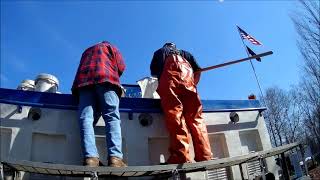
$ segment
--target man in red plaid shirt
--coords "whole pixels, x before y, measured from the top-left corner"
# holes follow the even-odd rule
[[[85,50],[82,56],[72,87],[72,94],[78,98],[79,102],[79,108],[78,110],[81,142],[84,158],[84,165],[94,167],[99,166],[99,155],[96,147],[94,130],[93,126],[96,122],[94,116],[101,113],[105,122],[106,132],[106,141],[108,152],[108,165],[114,167],[124,167],[127,165],[123,162],[122,143],[119,107],[119,100],[121,93],[120,77],[125,69],[125,63],[118,49],[107,41],[103,41]]]

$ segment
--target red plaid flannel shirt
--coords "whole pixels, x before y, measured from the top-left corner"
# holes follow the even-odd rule
[[[82,55],[80,63],[74,80],[72,88],[73,94],[78,88],[90,85],[107,82],[117,86],[120,88],[120,77],[125,69],[125,64],[121,54],[117,48],[106,41],[97,44],[93,46],[86,49]]]

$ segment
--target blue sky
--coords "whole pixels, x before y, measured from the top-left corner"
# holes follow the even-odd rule
[[[265,57],[261,63],[253,62],[263,90],[274,85],[287,90],[290,86],[297,83],[299,79],[299,67],[301,63],[301,57],[296,45],[297,35],[290,17],[299,4],[295,1],[247,1],[210,0],[206,1],[64,1],[1,1],[1,87],[15,89],[23,79],[34,79],[40,73],[48,73],[57,77],[60,82],[59,92],[71,94],[70,90],[82,52],[88,47],[103,40],[108,40],[119,48],[125,59],[127,68],[120,82],[127,84],[136,84],[137,80],[150,75],[149,66],[154,51],[168,41],[176,42],[178,48],[190,51],[197,59],[199,64],[204,67],[247,56],[236,28],[236,24],[263,43],[261,47],[245,42],[257,53],[273,50],[274,55]],[[243,63],[203,73],[198,89],[202,99],[246,99],[248,95],[252,93],[259,95],[259,90],[250,63]]]

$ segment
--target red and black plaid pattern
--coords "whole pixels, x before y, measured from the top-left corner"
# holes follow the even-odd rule
[[[120,86],[120,81],[119,79],[125,69],[125,64],[121,54],[118,49],[109,43],[105,41],[97,44],[93,46],[86,49],[82,55],[81,59],[72,87],[72,91],[80,87],[101,83],[108,82],[115,85]]]

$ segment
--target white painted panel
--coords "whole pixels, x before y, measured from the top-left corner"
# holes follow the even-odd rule
[[[263,150],[262,147],[261,139],[258,130],[248,130],[244,131],[240,131],[239,134],[241,145],[242,154],[248,154],[252,152],[262,151]],[[259,163],[257,162],[252,162],[250,163],[246,163],[242,164],[243,171],[245,179],[246,178],[253,178],[261,173],[259,167]]]
[[[250,153],[252,151],[256,151],[254,152],[261,151],[262,151],[262,145],[260,137],[258,130],[249,130],[245,131],[240,131],[239,134],[240,139],[241,143],[242,149],[247,149],[248,152],[246,153]]]
[[[10,129],[5,128],[1,128],[0,131],[0,148],[1,146],[0,151],[1,149],[0,154],[0,159],[7,159],[9,156],[10,147],[12,136],[12,130]]]
[[[43,162],[59,163],[63,164],[66,157],[65,156],[65,152],[68,147],[66,147],[66,137],[63,135],[48,134],[38,133],[33,133],[32,136],[32,146],[31,159],[32,161]]]
[[[222,158],[229,157],[228,148],[227,149],[226,139],[224,134],[209,134],[209,139],[213,155],[214,158],[218,158],[218,159]]]
[[[107,165],[107,160],[108,154],[106,146],[106,142],[105,137],[101,136],[97,137],[96,135],[96,144],[99,155],[99,160],[105,165]]]
[[[229,151],[227,145],[225,134],[221,133],[217,134],[209,134],[209,139],[213,155],[213,157],[217,159],[229,157]],[[211,179],[224,180],[230,179],[232,175],[231,174],[231,168],[218,168],[220,169],[208,170],[207,173],[207,178],[211,180]]]
[[[148,138],[148,143],[149,157],[150,165],[159,165],[160,163],[160,156],[161,154],[164,155],[164,160],[166,161],[169,157],[168,146],[169,148],[169,138],[167,137],[151,137],[153,138]]]
[[[106,141],[105,136],[104,136],[98,135],[100,136],[96,136],[96,144],[99,155],[99,160],[105,165],[107,165],[108,154],[107,149]],[[122,140],[122,148],[123,158],[126,163],[127,161],[127,157],[126,142],[124,138]]]

